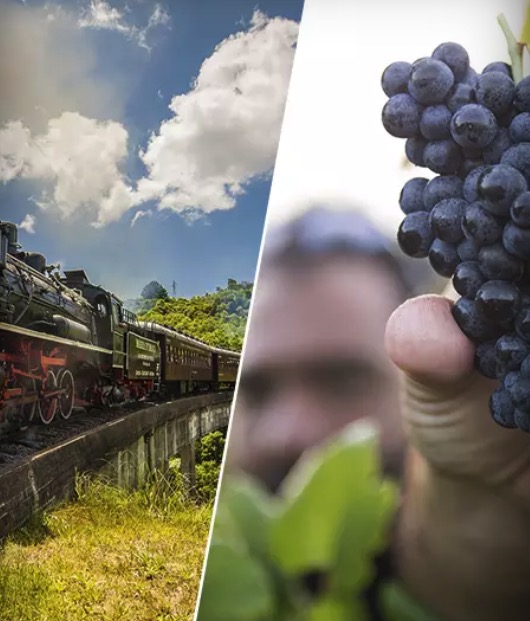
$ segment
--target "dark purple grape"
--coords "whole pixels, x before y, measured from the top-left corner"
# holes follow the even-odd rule
[[[530,112],[530,75],[524,78],[516,85],[514,95],[513,102],[513,106],[518,110],[522,112]]]
[[[405,153],[408,160],[413,164],[419,167],[425,167],[424,158],[423,156],[425,148],[427,144],[427,140],[420,136],[413,136],[415,137],[408,138],[405,143]]]
[[[474,170],[478,168],[482,168],[484,164],[483,158],[478,158],[476,159],[464,159],[462,163],[458,173],[460,177],[464,179]]]
[[[481,316],[490,321],[497,323],[505,322],[514,318],[518,310],[518,306],[520,301],[520,295],[518,287],[511,282],[500,280],[487,280],[480,288],[477,292],[475,300],[477,309]]]
[[[460,83],[464,83],[473,86],[475,86],[478,80],[478,75],[476,71],[471,67],[469,67],[465,75],[461,80],[460,78]]]
[[[458,172],[462,163],[462,156],[458,145],[451,139],[436,141],[429,141],[425,147],[423,154],[424,164],[431,170],[436,173],[444,175],[452,175]]]
[[[524,176],[516,169],[510,166],[503,164],[498,164],[486,168],[480,176],[478,183],[478,193],[484,208],[491,213],[498,216],[508,217],[511,205],[518,195],[527,190],[527,184]]]
[[[526,408],[530,402],[530,379],[524,378],[520,376],[511,386],[509,390],[509,393],[515,407],[519,407]]]
[[[526,341],[530,342],[530,307],[524,305],[518,313],[515,319],[515,330],[518,335]]]
[[[381,85],[384,92],[389,98],[400,93],[408,93],[408,83],[413,65],[407,62],[398,61],[390,64],[384,71],[382,75]]]
[[[485,279],[480,269],[478,262],[474,261],[463,261],[456,267],[453,279],[453,285],[455,290],[463,297],[471,299],[475,299],[476,294],[485,281]]]
[[[497,368],[497,377],[502,383],[502,387],[507,390],[510,391],[515,382],[519,379],[520,375],[520,371],[512,371],[505,373],[500,373]],[[497,367],[497,362],[496,365]]]
[[[475,353],[475,368],[483,375],[491,379],[495,379],[497,376],[497,364],[495,356],[495,351],[496,339],[478,344]]]
[[[478,183],[481,173],[486,169],[486,165],[473,170],[466,176],[463,187],[463,193],[464,197],[469,203],[473,203],[479,199],[478,188]]]
[[[508,252],[522,259],[529,260],[530,258],[530,229],[526,228],[521,228],[512,222],[508,222],[504,228],[503,237],[503,242],[505,247]]]
[[[521,279],[524,271],[524,262],[508,253],[500,242],[482,247],[479,252],[479,263],[482,271],[485,277],[491,280],[500,280],[517,281]]]
[[[402,211],[406,214],[426,210],[423,200],[423,191],[428,182],[428,179],[420,177],[416,177],[411,179],[405,183],[400,194],[399,203]]]
[[[486,107],[490,110],[497,116],[501,116],[507,113],[511,108],[515,90],[515,85],[513,81],[509,76],[502,72],[496,71],[491,71],[479,76],[476,91],[476,97],[477,103]]]
[[[499,329],[481,316],[478,312],[474,301],[466,298],[459,298],[453,306],[452,311],[454,319],[464,334],[472,341],[478,343],[490,340],[498,335]]]
[[[480,246],[492,244],[499,240],[502,236],[503,232],[503,225],[501,221],[483,208],[482,203],[476,201],[468,205],[464,213],[462,224],[462,228],[464,233],[468,238],[476,241]]]
[[[479,257],[480,247],[474,240],[469,239],[465,239],[459,243],[457,247],[457,253],[461,261],[478,261]]]
[[[517,115],[517,111],[512,108],[507,113],[497,118],[497,121],[500,127],[505,128],[509,128],[510,125],[513,120]]]
[[[444,241],[456,244],[460,242],[464,236],[462,229],[462,217],[467,204],[463,199],[449,198],[441,201],[433,208],[430,214],[431,227],[435,236]]]
[[[457,175],[444,175],[440,176],[437,176],[430,180],[426,185],[423,192],[423,200],[426,210],[430,210],[443,199],[452,198],[462,198],[463,194],[463,181]]]
[[[495,72],[500,72],[504,73],[511,78],[513,78],[512,74],[512,70],[510,65],[504,62],[492,62],[483,69],[482,74],[494,71]]]
[[[520,368],[520,372],[521,376],[526,378],[530,378],[530,355],[525,358],[525,359],[521,364]]]
[[[450,124],[452,116],[452,112],[445,105],[439,104],[426,107],[423,111],[420,123],[420,130],[422,135],[429,140],[439,140],[446,139],[451,137],[450,130]]]
[[[415,212],[407,215],[402,222],[399,228],[397,237],[399,245],[403,252],[409,256],[416,258],[424,258],[428,256],[431,244],[433,240],[433,236],[429,220],[429,214],[426,212]]]
[[[506,150],[512,146],[512,142],[509,136],[509,132],[505,127],[501,127],[492,143],[483,151],[482,156],[483,162],[488,165],[492,165],[500,163],[502,156]]]
[[[515,143],[530,142],[530,112],[523,112],[516,115],[511,122],[509,128],[509,135],[511,140]]]
[[[444,63],[435,59],[428,58],[417,62],[413,64],[408,86],[408,90],[411,96],[419,103],[425,105],[442,104],[454,83],[454,77],[450,68]]]
[[[487,108],[478,104],[467,104],[459,109],[452,118],[451,123],[451,134],[454,140],[462,147],[474,147],[483,148],[490,144],[494,139],[498,130],[498,126],[494,114]]]
[[[456,247],[452,244],[443,241],[439,239],[435,239],[432,243],[428,255],[430,264],[437,273],[447,278],[451,277],[460,261]]]
[[[452,113],[456,113],[461,108],[466,105],[476,102],[475,89],[473,85],[471,84],[461,82],[454,85],[454,86],[446,102],[445,102],[447,106]]]
[[[521,228],[530,228],[530,192],[526,191],[517,196],[512,205],[510,211],[510,215],[514,223]]]
[[[514,414],[514,425],[521,430],[527,433],[530,433],[530,417],[528,407],[526,409],[522,409],[522,407],[515,409]]]
[[[515,334],[502,335],[497,341],[495,348],[495,354],[497,362],[497,370],[504,375],[510,372],[517,371],[520,367],[523,361],[530,352],[528,344]]]
[[[400,93],[390,98],[386,103],[383,109],[382,116],[383,125],[387,132],[395,137],[402,138],[410,138],[416,136],[419,132],[419,124],[421,116],[421,109],[417,102],[407,93]]]
[[[509,148],[503,155],[501,159],[501,164],[505,164],[513,167],[520,171],[524,175],[526,179],[530,179],[530,143],[526,142],[516,144]]]
[[[436,47],[431,57],[444,63],[450,68],[454,75],[455,80],[460,80],[465,77],[469,69],[469,56],[464,47],[457,43],[449,42],[445,42]]]
[[[516,427],[514,420],[514,412],[515,408],[511,398],[510,393],[505,389],[499,386],[492,394],[490,398],[490,410],[494,421],[501,426],[508,428],[512,428]]]

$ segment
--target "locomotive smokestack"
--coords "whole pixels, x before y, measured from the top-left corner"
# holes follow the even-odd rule
[[[18,229],[15,224],[8,222],[0,222],[0,267],[4,267],[7,262],[7,254],[14,254],[19,250],[18,237]]]

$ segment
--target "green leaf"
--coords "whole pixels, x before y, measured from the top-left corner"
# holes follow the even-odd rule
[[[396,582],[392,582],[382,587],[380,596],[383,613],[384,618],[388,621],[441,621],[443,620],[427,611],[406,592],[401,585]]]
[[[260,621],[267,618],[273,618],[274,595],[268,574],[260,564],[249,556],[239,550],[234,549],[225,544],[211,541],[207,565],[197,621]]]
[[[393,516],[396,503],[396,488],[388,482],[374,482],[372,488],[368,489],[351,490],[351,501],[345,513],[339,539],[337,558],[332,568],[330,579],[330,590],[345,595],[357,592],[368,585],[374,574],[373,564],[370,560],[388,544],[388,526]],[[353,479],[352,486],[356,483]]]
[[[259,556],[268,556],[269,548],[269,535],[271,522],[277,511],[277,499],[268,494],[258,483],[246,477],[241,476],[227,478],[221,493],[219,504],[228,507],[233,522],[247,543],[250,552]]]
[[[342,434],[322,447],[314,449],[303,458],[286,482],[283,490],[286,500],[286,506],[271,528],[271,547],[273,557],[285,573],[294,575],[317,570],[329,570],[336,561],[345,519],[351,505],[375,492],[381,483],[378,477],[378,453],[376,437],[372,427],[364,423],[356,422],[348,427]],[[374,520],[374,530],[380,528],[372,511],[368,520]]]

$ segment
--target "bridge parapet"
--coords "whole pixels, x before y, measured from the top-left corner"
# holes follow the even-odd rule
[[[182,470],[193,485],[195,468],[194,441],[210,432],[228,425],[233,392],[225,392],[197,396],[138,410],[32,456],[0,472],[0,539],[25,522],[34,514],[74,496],[76,473],[100,471],[120,485],[134,488],[141,484],[152,470],[165,470],[171,457],[181,455]]]

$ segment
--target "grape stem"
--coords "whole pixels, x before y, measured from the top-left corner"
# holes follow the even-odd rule
[[[498,15],[497,20],[505,36],[512,65],[512,71],[513,79],[516,84],[523,79],[523,53],[524,45],[518,42],[510,28],[505,16],[502,13]]]

